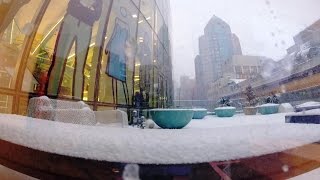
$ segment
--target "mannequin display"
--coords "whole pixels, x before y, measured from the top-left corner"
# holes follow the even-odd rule
[[[9,25],[13,20],[15,16],[21,8],[25,5],[31,1],[29,0],[0,0],[0,35],[6,30]]]
[[[116,19],[116,24],[114,28],[113,34],[106,48],[105,53],[109,55],[109,59],[107,67],[106,72],[109,76],[114,78],[125,83],[127,74],[126,73],[126,69],[127,57],[125,51],[126,53],[126,44],[129,37],[129,30],[128,25],[119,19]]]
[[[74,42],[75,44],[75,64],[73,84],[73,98],[78,100],[82,99],[83,95],[84,78],[84,74],[83,74],[91,39],[92,33],[92,29],[95,22],[100,18],[102,10],[102,0],[70,0],[65,17],[59,31],[54,53],[53,57],[53,61],[48,73],[49,75],[49,79],[47,87],[47,94],[53,96],[57,96],[59,92],[62,81],[67,59]]]

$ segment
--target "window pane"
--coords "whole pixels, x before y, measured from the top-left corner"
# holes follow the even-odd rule
[[[135,77],[139,77],[139,87],[136,87],[135,92],[139,92],[142,93],[144,102],[144,106],[147,107],[149,106],[150,96],[152,90],[151,85],[153,84],[152,80],[153,68],[153,48],[152,50],[153,44],[153,32],[150,26],[144,19],[145,18],[141,18],[138,24],[138,49],[136,59],[136,64],[139,64],[139,71],[135,73]]]
[[[12,96],[11,96],[0,94],[0,113],[9,114],[13,113],[12,112],[13,98]]]
[[[109,23],[107,29],[106,40],[103,53],[101,66],[100,77],[99,100],[101,102],[121,104],[132,104],[133,88],[134,63],[137,45],[136,35],[137,25],[139,17],[138,10],[132,2],[125,0],[119,0],[113,2],[112,10],[110,16]]]
[[[28,67],[25,71],[23,91],[42,94],[47,93],[52,96],[62,96],[77,99],[88,100],[88,90],[91,68],[92,58],[94,53],[93,48],[95,44],[98,28],[98,24],[102,11],[102,4],[97,1],[92,4],[88,4],[94,9],[94,13],[89,16],[79,14],[77,8],[84,7],[80,2],[65,0],[52,0],[49,5],[44,15],[34,40],[28,61]],[[87,12],[81,12],[84,14]]]
[[[38,14],[42,4],[44,0],[35,0],[31,1],[25,0],[20,1],[12,1],[4,2],[0,3],[0,82],[1,80],[0,87],[7,88],[13,88],[15,87],[17,71],[18,71],[21,59],[22,52],[24,51],[25,43],[28,37],[34,29],[35,24],[35,19]]]
[[[141,0],[140,10],[145,18],[145,20],[149,23],[151,27],[154,27],[154,24],[155,20],[154,22],[155,10],[154,12],[155,8],[155,4],[153,0]]]

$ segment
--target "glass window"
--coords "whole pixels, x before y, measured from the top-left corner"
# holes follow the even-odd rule
[[[237,74],[241,74],[242,72],[242,67],[240,66],[235,66],[235,71]]]
[[[162,0],[155,0],[156,3],[158,8],[162,14],[164,11],[164,7],[165,9],[164,5],[164,1]]]
[[[159,10],[159,9],[156,8],[155,15],[155,30],[157,34],[157,35],[160,39],[159,38],[160,42],[163,38],[164,36],[163,32],[164,34],[164,29],[165,23],[161,14]]]
[[[28,38],[32,33],[36,27],[36,19],[38,15],[43,4],[44,0],[22,0],[20,1],[5,1],[0,3],[0,82],[1,80],[0,87],[5,88],[15,88],[19,67],[20,69],[21,60],[23,52],[29,49],[25,49]]]
[[[258,72],[258,70],[257,66],[251,66],[251,72],[255,74],[259,73]]]
[[[139,6],[139,4],[141,0],[131,0],[138,8]]]
[[[119,104],[128,105],[132,104],[134,75],[135,69],[135,57],[137,49],[137,42],[136,35],[139,16],[138,9],[130,1],[124,0],[113,1],[113,4],[107,29],[106,40],[103,53],[101,65],[99,89],[99,101],[101,102]]]
[[[248,66],[243,66],[243,73],[248,74],[250,73],[250,67]]]
[[[145,18],[145,20],[149,23],[152,28],[154,28],[155,16],[155,4],[153,0],[149,1],[151,0],[141,0],[140,9],[140,10]],[[143,20],[142,17],[141,20]]]
[[[108,7],[108,3],[102,3],[102,1],[92,1],[85,5],[82,2],[65,0],[61,1],[56,0],[52,0],[49,5],[43,17],[34,39],[28,60],[27,68],[25,71],[23,91],[44,94],[46,93],[50,96],[58,96],[84,100],[88,100],[88,90],[90,78],[90,73],[92,66],[93,48],[95,44],[99,24],[98,22],[103,12],[102,6]],[[81,7],[84,10],[82,14],[77,13]],[[87,15],[84,13],[92,13]]]
[[[146,107],[150,107],[151,105],[150,100],[151,102],[153,87],[153,81],[154,81],[153,77],[154,59],[153,50],[154,46],[153,39],[154,34],[152,29],[151,28],[150,24],[148,24],[143,18],[139,20],[138,25],[138,38],[137,36],[138,42],[138,49],[136,58],[135,63],[136,61],[135,82],[135,93],[141,93],[143,98],[144,103],[143,106]]]
[[[13,113],[12,109],[13,105],[12,107],[13,103],[13,96],[6,95],[0,94],[0,113],[6,114],[10,114]]]

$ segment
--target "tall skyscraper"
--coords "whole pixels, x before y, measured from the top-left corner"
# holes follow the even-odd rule
[[[197,57],[196,55],[195,62],[195,66],[196,82],[196,87],[200,87],[198,88],[196,88],[196,93],[195,98],[199,100],[204,100],[205,98],[204,88],[200,88],[203,87],[204,87],[204,75],[203,70],[202,66],[203,68],[201,57],[199,54]]]
[[[204,36],[200,38],[200,56],[204,57],[203,60],[203,66],[206,79],[206,83],[210,83],[215,81],[222,76],[222,66],[224,62],[231,58],[233,54],[233,46],[232,35],[230,27],[226,22],[215,16],[213,16],[210,20],[206,26],[204,30]]]
[[[233,55],[237,54],[241,54],[241,48],[239,40],[237,36],[232,34],[230,26],[220,18],[213,16],[209,21],[204,30],[204,34],[199,39],[199,57],[197,57],[195,62],[196,66],[196,79],[200,81],[202,85],[200,88],[198,84],[198,90],[208,89],[209,85],[217,80],[222,77],[223,73],[223,66],[227,60],[231,59]],[[207,94],[205,91],[203,94]]]
[[[234,55],[242,55],[242,50],[239,38],[238,37],[236,34],[232,34],[232,41],[233,45]]]

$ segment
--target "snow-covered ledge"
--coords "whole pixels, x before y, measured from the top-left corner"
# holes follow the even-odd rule
[[[189,127],[185,129],[179,130],[145,129],[103,127],[99,126],[87,126],[63,123],[29,118],[22,116],[0,114],[0,139],[16,144],[42,151],[68,156],[102,161],[147,164],[176,164],[199,163],[214,161],[221,161],[252,157],[279,152],[293,148],[320,141],[320,125],[309,125],[276,123],[253,124],[230,126],[222,126],[207,128],[195,128]],[[272,119],[273,116],[263,116]],[[285,117],[284,113],[281,117]]]

